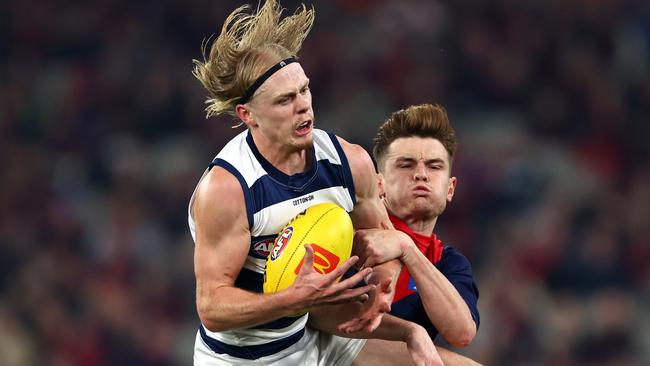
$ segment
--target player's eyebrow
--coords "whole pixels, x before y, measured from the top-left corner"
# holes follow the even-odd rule
[[[413,162],[420,160],[416,158],[411,156],[400,156],[395,159],[396,163]],[[440,158],[433,158],[429,159],[427,159],[423,162],[426,164],[437,163],[445,163],[444,159]]]

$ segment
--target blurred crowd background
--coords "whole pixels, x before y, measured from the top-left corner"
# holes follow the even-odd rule
[[[462,352],[488,365],[650,365],[650,130],[650,3],[640,0],[435,1],[341,0],[315,2],[316,23],[301,52],[301,62],[311,80],[317,124],[369,149],[375,130],[390,112],[416,103],[434,102],[447,108],[461,145],[453,170],[459,181],[456,196],[436,229],[443,240],[461,250],[472,261],[480,291],[481,326],[473,343]],[[205,93],[191,75],[192,59],[201,59],[201,41],[219,31],[225,18],[241,1],[59,1],[12,0],[0,2],[0,191],[0,365],[189,365],[198,321],[194,305],[193,244],[187,228],[187,203],[201,172],[226,141],[238,132],[231,117],[204,118]],[[294,9],[299,1],[282,1],[285,8]]]

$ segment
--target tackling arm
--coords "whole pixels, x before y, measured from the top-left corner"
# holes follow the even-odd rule
[[[431,322],[448,343],[456,347],[466,347],[476,335],[476,326],[468,306],[452,283],[440,272],[418,248],[409,236],[402,232],[372,229],[358,231],[355,235],[355,245],[364,264],[370,266],[398,257],[408,269],[415,283],[423,303],[424,308]]]
[[[406,265],[416,285],[428,317],[439,332],[450,344],[456,347],[467,347],[476,334],[476,325],[472,317],[468,306],[455,288],[450,282],[428,259],[413,243],[406,248],[401,258],[402,262]]]

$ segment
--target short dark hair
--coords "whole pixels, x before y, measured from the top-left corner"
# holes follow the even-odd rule
[[[380,127],[373,141],[373,155],[377,163],[378,169],[381,170],[387,150],[392,142],[399,138],[406,137],[429,137],[439,140],[448,152],[451,165],[457,147],[457,143],[454,130],[450,123],[446,112],[444,108],[438,105],[426,104],[412,106],[392,113],[388,118]]]

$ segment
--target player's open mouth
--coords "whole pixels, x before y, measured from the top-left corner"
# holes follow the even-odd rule
[[[296,132],[301,136],[308,134],[311,130],[312,125],[312,121],[310,120],[309,120],[302,123],[296,128]]]

